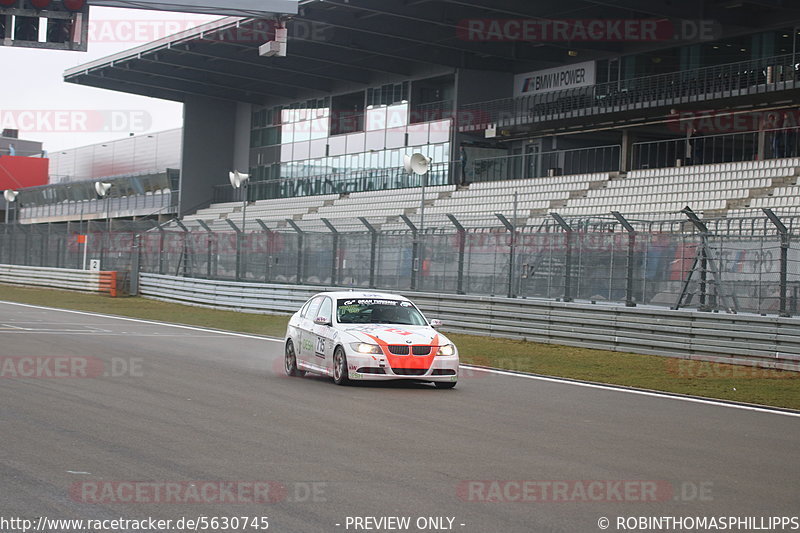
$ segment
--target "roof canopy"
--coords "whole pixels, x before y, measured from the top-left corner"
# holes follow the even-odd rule
[[[299,0],[298,15],[289,20],[288,57],[260,57],[258,48],[274,37],[274,20],[247,18],[226,18],[66,71],[65,81],[96,87],[178,101],[197,95],[260,104],[275,100],[309,99],[331,94],[338,87],[354,88],[371,86],[388,77],[405,77],[437,68],[460,68],[519,73],[562,65],[566,63],[674,47],[677,41],[553,40],[474,39],[468,30],[470,23],[491,20],[608,20],[716,20],[726,36],[744,35],[772,27],[781,27],[800,19],[796,10],[782,8],[773,0],[744,1],[729,9],[730,0],[674,0],[666,4],[631,0],[377,0]],[[92,0],[93,5],[120,3],[124,0]],[[212,0],[194,0],[198,4]]]

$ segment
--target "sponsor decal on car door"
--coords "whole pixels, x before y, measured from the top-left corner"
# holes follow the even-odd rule
[[[329,325],[321,325],[315,324],[314,328],[315,338],[315,346],[314,355],[317,359],[318,363],[327,368],[331,368],[329,362],[332,358],[333,349],[335,338],[337,334],[332,322],[333,307],[331,298],[325,298],[317,312],[317,316],[328,320]],[[326,361],[321,364],[321,360]]]
[[[320,306],[325,298],[321,296],[313,300],[301,322],[300,332],[301,338],[301,345],[299,355],[303,362],[315,364],[316,340],[316,335],[315,330],[317,327],[313,321],[318,315]]]

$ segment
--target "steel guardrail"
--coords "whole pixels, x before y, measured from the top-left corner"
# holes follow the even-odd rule
[[[760,367],[800,371],[800,318],[717,313],[647,307],[627,307],[623,305],[552,301],[541,299],[506,298],[413,292],[408,294],[429,317],[444,320],[446,331],[527,341]],[[325,287],[219,281],[141,273],[140,295],[154,299],[212,308],[264,314],[287,314],[295,312],[310,295],[329,289]]]
[[[70,269],[24,266],[0,264],[0,283],[28,286],[66,289],[90,292],[100,292],[100,272],[94,271]]]

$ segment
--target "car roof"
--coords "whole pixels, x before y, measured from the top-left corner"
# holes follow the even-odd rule
[[[410,301],[409,299],[403,296],[395,294],[371,291],[331,291],[329,292],[324,292],[316,294],[313,296],[328,296],[337,299],[382,299],[397,300]]]

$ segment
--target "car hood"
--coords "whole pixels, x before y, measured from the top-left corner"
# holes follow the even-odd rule
[[[361,342],[373,344],[377,341],[383,343],[393,345],[430,345],[435,342],[439,346],[451,343],[445,336],[428,326],[416,326],[381,324],[348,324],[340,326],[340,331],[350,336],[353,342]]]

